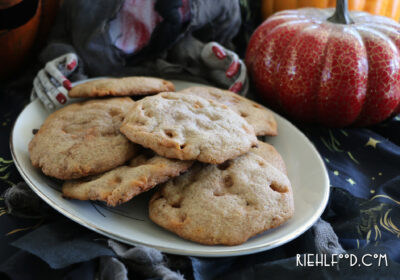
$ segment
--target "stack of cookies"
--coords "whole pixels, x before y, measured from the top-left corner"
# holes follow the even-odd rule
[[[192,87],[175,93],[173,83],[161,79],[142,77],[96,80],[76,86],[68,93],[72,97],[88,97],[96,99],[69,105],[51,114],[45,121],[30,143],[29,150],[32,164],[45,174],[65,181],[62,188],[63,196],[67,198],[104,201],[111,207],[128,201],[134,197],[157,186],[156,190],[149,203],[149,218],[160,226],[186,239],[209,245],[238,245],[257,234],[280,225],[290,218],[294,211],[292,191],[283,160],[277,151],[270,145],[258,140],[256,136],[277,135],[277,127],[273,114],[262,106],[232,92],[210,87]],[[125,96],[135,96],[151,95],[135,101]]]

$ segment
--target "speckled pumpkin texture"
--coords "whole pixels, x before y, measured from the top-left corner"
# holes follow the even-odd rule
[[[399,111],[400,93],[400,25],[394,21],[384,17],[371,15],[364,12],[350,12],[354,24],[335,24],[325,20],[333,14],[333,9],[307,9],[289,10],[278,13],[266,20],[253,34],[246,53],[246,63],[258,92],[264,99],[267,105],[282,109],[295,120],[321,123],[332,126],[361,125],[368,125],[380,122]]]

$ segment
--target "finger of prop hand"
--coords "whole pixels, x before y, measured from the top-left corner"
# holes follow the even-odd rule
[[[53,60],[54,63],[56,67],[64,76],[68,77],[71,73],[75,71],[78,66],[78,58],[76,54],[74,53],[68,53],[66,54],[61,56]]]
[[[226,58],[226,56],[227,56],[225,51],[220,45],[216,44],[212,44],[211,49],[214,54],[217,58],[221,60]]]
[[[45,93],[55,106],[56,108],[61,107],[61,106],[66,104],[67,100],[67,91],[64,87],[60,86],[56,87],[55,84],[57,83],[52,82],[44,70],[40,70],[38,75],[39,81]]]
[[[46,93],[49,98],[53,103],[57,109],[67,104],[68,100],[68,94],[67,90],[63,87],[59,86],[61,87],[55,88],[54,88],[50,91],[46,92]]]
[[[247,96],[249,88],[249,85],[248,80],[244,80],[246,81],[244,83],[240,82],[235,82],[229,89],[229,90],[234,92],[243,96]]]
[[[55,109],[55,105],[50,101],[45,92],[38,78],[39,77],[35,77],[33,84],[34,88],[33,90],[35,91],[38,97],[46,108],[51,111]]]
[[[54,62],[56,61],[51,61],[47,63],[45,67],[45,70],[49,76],[53,78],[55,80],[56,86],[61,85],[68,89],[68,90],[71,89],[71,83],[61,72],[56,66],[57,64]]]
[[[236,82],[228,89],[231,91],[237,93],[239,93],[243,86],[243,83],[241,82]]]
[[[67,53],[66,56],[65,62],[66,68],[69,72],[70,73],[74,71],[77,67],[78,65],[78,58],[76,54],[72,53]]]
[[[49,92],[55,89],[58,85],[58,83],[53,80],[52,78],[53,82],[49,79],[51,79],[43,69],[39,71],[37,76],[44,90],[44,92]]]
[[[232,61],[232,62],[228,68],[225,73],[228,78],[231,78],[235,76],[239,71],[241,66],[239,61],[237,60]]]
[[[65,58],[62,62],[61,60],[60,68],[63,75],[68,77],[71,73],[75,71],[78,66],[78,58],[76,54],[72,53],[69,53],[65,55]],[[67,87],[66,88],[69,90]]]
[[[230,65],[232,60],[230,55],[228,54],[232,53],[234,54],[234,53],[227,50],[217,43],[213,42],[209,43],[207,43],[203,48],[201,52],[201,57],[206,66],[211,67],[209,68],[225,69]]]
[[[230,88],[229,89],[229,90],[234,92],[239,93],[242,91],[243,87],[243,86],[246,82],[247,76],[246,69],[247,71],[246,67],[242,61],[241,60],[239,61],[240,67],[240,72],[237,78]]]

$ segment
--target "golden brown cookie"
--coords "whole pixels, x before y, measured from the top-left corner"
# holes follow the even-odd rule
[[[286,175],[273,166],[266,160],[254,152],[250,151],[246,154],[219,165],[213,165],[195,164],[192,169],[183,175],[173,179],[161,186],[151,199],[149,206],[149,214],[152,221],[164,228],[186,239],[209,245],[237,245],[243,243],[251,237],[267,230],[278,226],[287,221],[294,214],[294,205],[291,185]]]
[[[33,166],[41,168],[44,174],[60,179],[73,179],[100,173],[114,168],[124,163],[135,155],[136,146],[120,133],[119,128],[125,115],[134,103],[130,98],[111,98],[113,99],[94,100],[69,105],[51,114],[45,121],[29,144],[29,152]]]
[[[197,86],[193,87],[187,88],[179,92],[193,94],[207,99],[211,99],[226,105],[246,119],[249,124],[252,125],[257,136],[269,135],[273,136],[277,135],[277,124],[272,112],[266,108],[250,100],[230,91],[219,89],[214,87]]]
[[[136,77],[112,78],[108,78],[89,81],[78,85],[74,87],[69,91],[68,95],[73,98],[86,97],[120,96],[150,95],[166,91],[174,91],[175,89],[174,85],[170,82],[162,79],[149,77],[144,77],[134,76]]]
[[[252,152],[260,156],[276,168],[282,172],[287,175],[287,172],[285,163],[283,159],[276,149],[271,145],[267,143],[260,141],[258,141],[258,146],[254,148],[251,149],[251,153]]]
[[[103,174],[87,178],[65,182],[62,188],[62,192],[64,197],[82,200],[97,200],[104,201],[110,206],[114,206],[128,201],[135,196],[152,188],[158,184],[166,181],[170,178],[177,176],[188,169],[192,165],[192,161],[184,161],[168,159],[158,156],[141,153],[130,161],[129,165],[120,166]]]
[[[197,160],[208,163],[220,163],[245,153],[253,146],[258,144],[252,127],[244,119],[224,105],[217,102],[192,95],[185,95],[180,93],[164,92],[155,96],[147,97],[135,103],[131,110],[127,115],[120,129],[130,140],[154,151],[158,154],[166,157],[184,160]]]

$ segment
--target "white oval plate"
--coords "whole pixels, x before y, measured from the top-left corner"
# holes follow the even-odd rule
[[[21,113],[15,123],[11,137],[11,151],[15,164],[21,175],[35,193],[55,209],[72,220],[96,232],[125,243],[147,245],[168,253],[185,255],[215,257],[242,255],[271,249],[290,241],[297,237],[313,225],[322,213],[327,203],[329,194],[329,178],[323,162],[317,151],[305,135],[283,117],[275,114],[278,125],[279,135],[275,137],[269,137],[268,142],[275,146],[286,162],[289,177],[293,187],[295,207],[295,214],[289,221],[277,228],[267,231],[252,238],[243,244],[235,246],[208,246],[195,243],[185,240],[163,229],[152,222],[148,217],[147,203],[152,192],[145,193],[122,205],[114,208],[109,208],[101,203],[85,201],[69,200],[62,198],[60,191],[60,182],[44,176],[42,172],[32,166],[29,158],[28,145],[33,136],[32,130],[39,128],[44,121],[48,114],[39,101],[37,100],[29,104]],[[174,81],[177,90],[198,84],[180,81]]]

